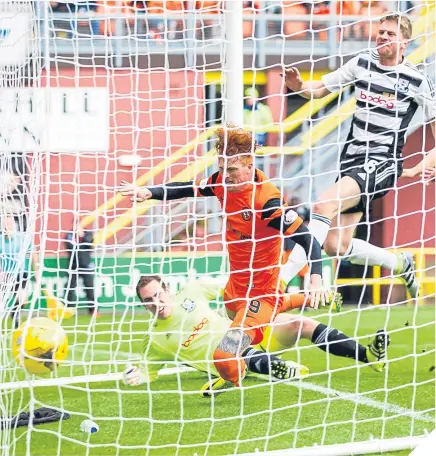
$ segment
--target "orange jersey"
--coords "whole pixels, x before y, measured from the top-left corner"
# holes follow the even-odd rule
[[[242,287],[254,288],[251,293],[246,293],[252,296],[261,290],[266,293],[277,293],[280,267],[283,261],[282,254],[283,237],[280,230],[268,225],[272,220],[283,216],[283,210],[286,205],[283,200],[280,192],[272,183],[268,182],[264,173],[256,168],[255,173],[255,182],[249,189],[238,192],[227,192],[223,184],[222,175],[216,173],[209,178],[197,181],[196,186],[198,196],[210,196],[215,195],[218,199],[223,210],[226,229],[226,241],[229,254],[230,270],[230,280]],[[294,219],[285,231],[285,235],[292,235],[304,221],[291,210]]]

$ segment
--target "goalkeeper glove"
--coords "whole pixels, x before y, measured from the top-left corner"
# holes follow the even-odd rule
[[[125,385],[136,386],[140,385],[146,382],[147,382],[146,377],[143,373],[140,368],[136,367],[137,366],[128,365],[124,371],[122,376],[123,382]]]

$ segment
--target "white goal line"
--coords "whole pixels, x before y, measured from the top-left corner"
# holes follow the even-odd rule
[[[424,422],[434,423],[435,419],[429,414],[419,411],[415,411],[392,403],[378,401],[357,393],[346,392],[326,387],[305,381],[278,381],[284,385],[309,390],[323,394],[333,400],[343,400],[357,404],[380,410],[396,415],[406,416]],[[54,378],[42,379],[33,379],[22,381],[0,383],[0,390],[4,391],[25,388],[30,388],[79,384],[83,383],[88,384],[93,383],[113,381],[118,381],[122,379],[122,373],[109,373],[105,374],[97,374],[78,376]],[[181,373],[196,372],[196,369],[186,366],[178,366],[159,370],[158,375],[163,376],[173,375]]]
[[[259,456],[263,455],[272,456],[321,456],[347,456],[380,453],[391,451],[411,450],[415,448],[423,442],[427,436],[423,436],[395,438],[383,440],[377,439],[359,442],[321,446],[316,445],[299,449],[280,450],[268,451],[257,451],[253,453],[247,453],[241,454],[238,456]]]
[[[303,381],[301,382],[291,382],[285,383],[286,385],[321,393],[330,397],[331,400],[337,400],[342,399],[357,404],[384,411],[396,415],[407,416],[416,420],[433,423],[435,422],[435,418],[429,414],[421,411],[415,411],[392,403],[378,401],[357,393],[346,392],[318,385],[313,383]]]

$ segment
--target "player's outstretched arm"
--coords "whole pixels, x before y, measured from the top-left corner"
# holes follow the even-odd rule
[[[159,374],[159,370],[164,367],[164,362],[157,361],[155,362],[142,363],[138,366],[134,366],[130,364],[126,365],[126,367],[122,375],[122,379],[124,384],[132,386],[138,386],[143,384],[152,382],[158,379]]]
[[[121,183],[121,191],[122,196],[130,196],[131,201],[140,203],[150,199],[161,200],[174,200],[189,197],[193,197],[195,193],[194,185],[193,181],[183,182],[174,182],[165,184],[161,186],[151,187],[138,187],[124,180]]]
[[[302,78],[298,69],[294,67],[290,67],[292,68],[285,69],[281,75],[284,77],[286,86],[291,90],[297,93],[303,97],[307,99],[316,98],[314,99],[322,98],[328,95],[330,92],[326,87],[323,81],[309,81],[305,82]]]

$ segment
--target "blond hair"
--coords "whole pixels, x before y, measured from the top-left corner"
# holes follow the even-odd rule
[[[391,21],[399,23],[400,30],[403,36],[407,40],[411,38],[412,34],[412,24],[410,20],[407,16],[396,13],[389,13],[383,16],[380,20],[380,25],[387,21]]]

